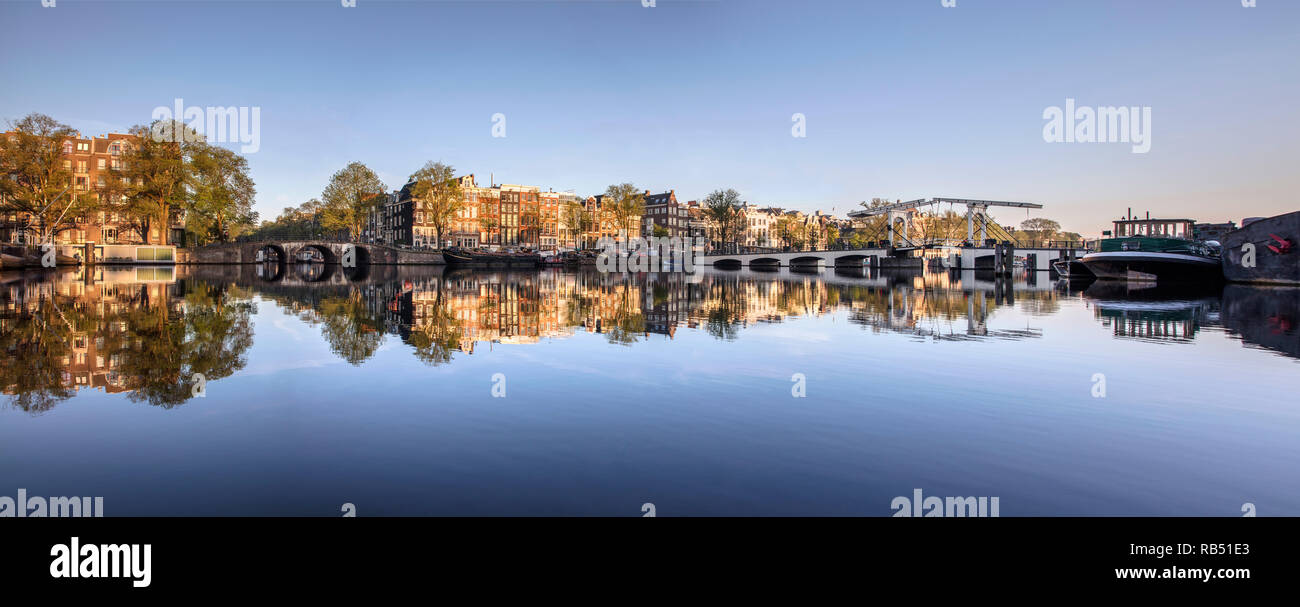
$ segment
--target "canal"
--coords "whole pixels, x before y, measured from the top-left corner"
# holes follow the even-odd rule
[[[967,273],[771,272],[706,270],[695,274],[610,275],[561,268],[522,272],[378,266],[358,275],[309,264],[281,269],[255,266],[108,268],[0,276],[0,495],[103,496],[104,515],[338,515],[350,503],[358,515],[564,515],[641,516],[646,503],[660,516],[755,515],[892,516],[895,496],[997,496],[1001,515],[1208,515],[1300,515],[1300,327],[1300,290],[1234,286],[1182,291],[1049,281],[1044,274],[1003,279]]]

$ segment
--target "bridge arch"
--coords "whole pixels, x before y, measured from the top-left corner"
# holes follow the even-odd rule
[[[778,258],[770,257],[761,257],[750,260],[749,265],[751,269],[776,269],[780,267],[781,262]]]
[[[717,268],[730,269],[740,268],[743,265],[740,259],[734,258],[723,258],[712,261],[712,265]]]
[[[318,243],[303,243],[292,250],[292,260],[296,263],[304,261],[305,254],[319,253],[320,260],[327,265],[332,265],[338,263],[338,256],[332,251],[330,246]]]
[[[263,243],[254,250],[254,261],[260,263],[275,261],[283,263],[288,259],[284,247],[274,243]]]
[[[834,258],[834,263],[837,266],[852,267],[859,267],[865,264],[869,257],[867,254],[854,253],[856,254],[841,255]]]
[[[811,255],[807,255],[790,258],[790,265],[800,265],[804,266],[811,265],[817,265],[825,261],[823,257]]]

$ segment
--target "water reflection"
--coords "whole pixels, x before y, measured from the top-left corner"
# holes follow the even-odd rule
[[[1044,337],[1035,319],[1057,315],[1063,301],[1080,297],[1117,339],[1189,343],[1206,327],[1225,327],[1248,344],[1300,358],[1297,330],[1300,290],[1230,286],[1220,292],[1173,291],[1100,283],[1085,286],[1052,282],[1033,275],[1011,279],[973,273],[875,273],[865,270],[813,272],[717,271],[628,275],[554,269],[528,272],[377,266],[359,274],[320,264],[264,265],[160,268],[96,268],[49,273],[5,274],[0,289],[0,385],[16,408],[40,414],[86,387],[127,394],[131,400],[168,408],[188,401],[195,373],[213,381],[234,374],[246,364],[245,354],[254,340],[251,317],[262,299],[318,331],[335,356],[357,367],[372,358],[390,336],[407,346],[414,357],[430,366],[446,365],[494,344],[524,344],[590,334],[626,348],[657,336],[672,340],[683,330],[702,332],[724,342],[740,340],[748,327],[841,313],[856,330],[901,334],[923,341],[1023,340]],[[1017,324],[991,323],[1002,309],[1017,309]]]
[[[176,281],[173,268],[96,269],[21,277],[6,276],[0,292],[0,352],[0,383],[16,408],[35,413],[44,412],[84,387],[126,393],[131,400],[168,408],[189,400],[195,373],[210,380],[227,377],[244,366],[244,353],[252,343],[250,292],[234,284],[200,280]]]

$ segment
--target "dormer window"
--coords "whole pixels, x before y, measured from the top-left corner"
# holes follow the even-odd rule
[[[70,141],[66,141],[63,145],[63,154],[71,154],[73,151],[73,143]]]

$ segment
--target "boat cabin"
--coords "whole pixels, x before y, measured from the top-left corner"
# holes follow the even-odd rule
[[[1114,221],[1113,237],[1118,238],[1135,237],[1139,236],[1163,238],[1193,239],[1195,221],[1190,219],[1148,219],[1126,218]]]

